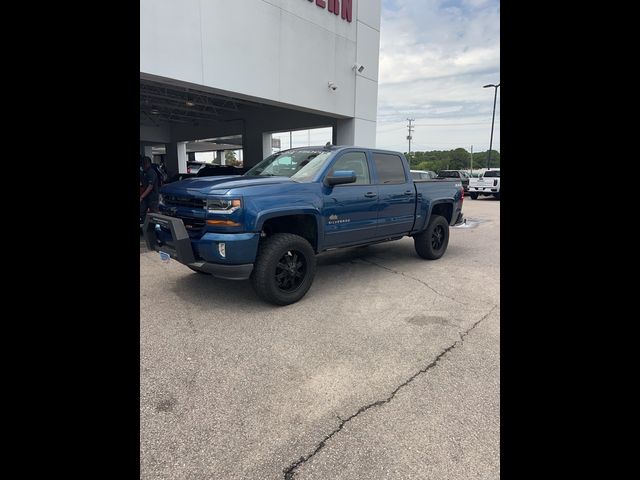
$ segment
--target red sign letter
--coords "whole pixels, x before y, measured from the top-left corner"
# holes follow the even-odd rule
[[[346,19],[349,23],[351,20],[351,5],[352,1],[350,0],[342,0],[342,18]]]
[[[321,7],[324,8],[326,7],[326,3],[325,0],[316,0],[316,4]]]
[[[347,20],[349,22],[353,21],[352,20],[352,0],[343,0],[342,5],[342,18]]]
[[[336,15],[340,14],[340,5],[339,0],[329,0],[328,10]]]

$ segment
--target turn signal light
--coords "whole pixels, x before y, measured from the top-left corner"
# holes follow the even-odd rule
[[[233,227],[241,226],[241,224],[230,220],[207,220],[206,224],[214,226],[235,226]]]

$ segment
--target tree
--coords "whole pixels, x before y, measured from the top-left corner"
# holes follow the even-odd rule
[[[465,148],[457,148],[451,152],[450,168],[456,170],[463,170],[469,168],[470,159],[470,155]]]
[[[225,152],[225,161],[226,165],[236,166],[237,167],[241,166],[241,162],[237,159],[234,151],[229,150]]]
[[[420,170],[428,170],[437,171],[446,169],[467,170],[470,168],[470,153],[464,148],[457,148],[453,150],[443,151],[433,151],[425,152],[417,151],[411,153],[410,159],[405,151],[405,155],[409,161],[411,169]],[[474,152],[473,161],[474,169],[484,168],[486,165],[488,151],[484,152]],[[497,150],[492,150],[491,159],[491,168],[500,168],[500,154]]]

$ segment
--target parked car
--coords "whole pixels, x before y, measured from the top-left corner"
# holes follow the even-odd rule
[[[201,162],[187,161],[187,173],[192,174],[197,174],[200,169],[204,168],[207,164],[203,162]]]
[[[257,295],[265,301],[278,305],[287,305],[299,301],[310,289],[316,270],[316,254],[338,248],[361,246],[399,239],[405,236],[413,237],[418,257],[434,260],[443,256],[447,248],[450,226],[462,223],[463,188],[458,179],[414,183],[406,157],[399,152],[347,146],[298,147],[273,154],[257,164],[240,177],[213,177],[193,178],[167,185],[161,189],[160,214],[149,213],[143,229],[148,249],[159,251],[162,259],[172,258],[195,271],[230,280],[250,279]]]
[[[488,196],[493,196],[498,199],[500,199],[500,168],[486,170],[481,177],[471,179],[469,186],[469,196],[473,199],[477,199],[479,195]]]
[[[165,184],[173,183],[179,181],[184,180],[188,178],[196,177],[196,174],[192,173],[179,173],[174,175],[173,175],[166,180]]]
[[[207,165],[202,168],[197,172],[196,177],[222,176],[233,175],[243,175],[246,171],[246,169],[238,167],[227,165],[217,165]]]
[[[461,182],[465,192],[467,192],[469,187],[469,174],[462,170],[442,170],[437,173],[436,179],[459,179]]]
[[[416,180],[428,180],[436,178],[436,173],[432,171],[416,170],[410,170],[413,179]]]

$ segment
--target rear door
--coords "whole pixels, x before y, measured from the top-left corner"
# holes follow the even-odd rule
[[[407,234],[411,229],[414,222],[416,199],[416,190],[412,179],[407,176],[402,159],[399,155],[387,153],[380,153],[373,151],[372,156],[375,173],[375,181],[378,187],[378,237],[387,237]]]
[[[331,187],[324,186],[323,213],[325,247],[336,247],[362,243],[375,238],[378,213],[378,186],[373,184],[370,166],[365,151],[350,150],[338,155],[329,170],[327,175],[332,175],[335,170],[353,170],[356,175],[356,183],[337,185]]]

